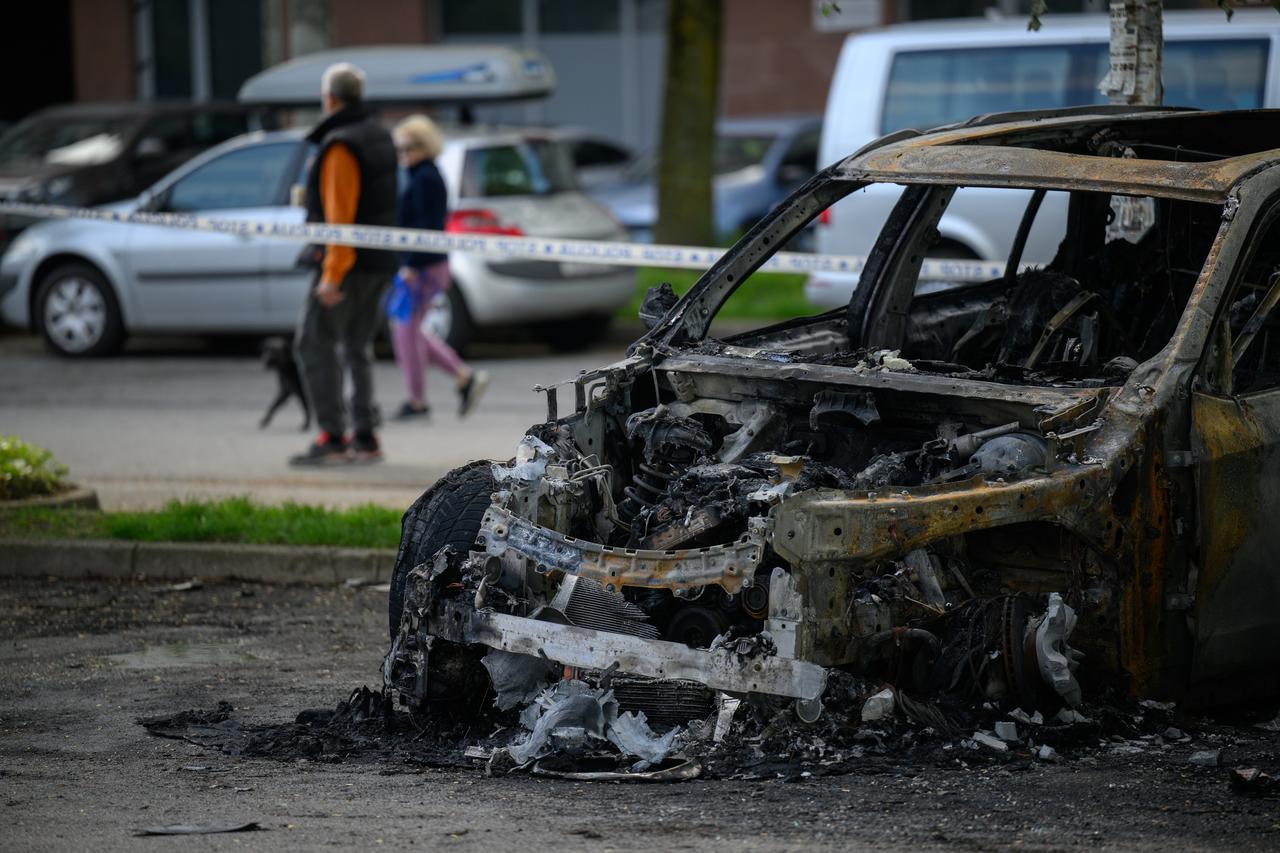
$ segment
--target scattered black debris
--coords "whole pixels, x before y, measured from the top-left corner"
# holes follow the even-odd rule
[[[253,831],[259,831],[265,829],[257,822],[245,822],[241,823],[227,822],[216,822],[205,824],[175,824],[144,827],[136,832],[135,836],[159,836],[233,833]]]
[[[1231,770],[1229,778],[1231,790],[1237,793],[1252,795],[1273,795],[1280,794],[1280,786],[1276,786],[1274,777],[1256,767],[1238,767]]]

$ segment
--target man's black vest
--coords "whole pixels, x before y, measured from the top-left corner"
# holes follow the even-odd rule
[[[358,165],[360,176],[360,190],[354,222],[366,225],[395,226],[397,219],[397,156],[391,136],[387,130],[360,105],[349,105],[328,116],[315,127],[306,139],[319,146],[308,172],[306,188],[307,222],[325,222],[320,192],[320,166],[329,148],[336,143],[342,143],[351,151]],[[353,272],[390,272],[398,266],[398,256],[395,252],[357,248]]]

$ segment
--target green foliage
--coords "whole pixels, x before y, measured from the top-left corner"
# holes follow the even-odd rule
[[[68,473],[66,467],[57,462],[49,451],[21,440],[16,436],[0,437],[0,500],[11,500],[52,494],[60,490],[62,478]]]
[[[1032,0],[1029,12],[1029,17],[1027,29],[1031,31],[1038,31],[1042,28],[1041,16],[1048,12],[1046,0]]]
[[[1225,14],[1229,22],[1232,19],[1235,7],[1250,5],[1261,5],[1259,4],[1248,4],[1236,2],[1236,0],[1217,0],[1217,5]],[[1280,13],[1280,0],[1270,0],[1269,4]]]
[[[716,319],[735,320],[757,319],[764,320],[780,320],[816,314],[817,310],[804,299],[803,288],[806,276],[798,273],[755,273],[738,288],[718,314]],[[647,289],[664,282],[669,282],[678,296],[688,291],[701,275],[699,271],[682,269],[639,268],[637,272],[636,290],[631,302],[619,311],[618,316],[625,321],[634,321]]]
[[[289,502],[279,506],[260,506],[244,496],[218,501],[172,501],[160,510],[149,511],[103,512],[72,510],[26,509],[0,516],[0,535],[30,538],[114,539],[132,541],[220,542],[226,543],[377,548],[394,548],[399,540],[401,511],[368,504],[340,511]]]

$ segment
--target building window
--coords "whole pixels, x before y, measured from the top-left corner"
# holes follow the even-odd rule
[[[619,28],[619,0],[593,0],[589,3],[583,3],[576,0],[538,0],[539,27],[542,32],[551,33],[617,33]]]
[[[190,98],[193,94],[191,51],[191,8],[188,0],[154,0],[150,5],[153,54],[153,93],[156,98]]]
[[[504,33],[517,34],[523,31],[522,0],[442,0],[442,28],[445,35],[457,35],[479,33]]]

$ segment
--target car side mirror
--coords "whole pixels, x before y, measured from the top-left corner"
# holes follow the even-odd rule
[[[638,312],[639,319],[647,331],[657,327],[678,301],[679,297],[674,292],[670,283],[664,282],[656,286],[649,288],[642,302]]]
[[[797,184],[803,182],[813,175],[813,171],[801,165],[795,164],[783,164],[777,169],[776,176],[778,182],[784,184]]]
[[[291,207],[305,207],[305,201],[306,189],[303,184],[294,184],[290,186],[289,203]]]
[[[138,143],[135,149],[134,155],[134,159],[138,161],[151,160],[156,159],[168,153],[168,147],[164,140],[158,137],[144,137]]]
[[[168,194],[167,192],[156,193],[151,190],[146,190],[139,197],[138,211],[152,213],[159,212],[163,212]]]

